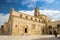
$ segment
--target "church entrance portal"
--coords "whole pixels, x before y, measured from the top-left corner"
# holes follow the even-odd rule
[[[27,28],[25,28],[25,33],[27,33]]]

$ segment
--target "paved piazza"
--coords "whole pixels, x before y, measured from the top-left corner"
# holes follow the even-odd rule
[[[46,38],[34,39],[35,40],[60,40],[60,37],[54,37],[50,38]]]
[[[36,36],[29,36],[25,35],[21,36],[11,36],[7,35],[9,36],[4,35],[3,37],[1,34],[0,39],[1,40],[60,40],[60,35],[58,35],[58,37],[53,36],[55,35],[48,35]]]

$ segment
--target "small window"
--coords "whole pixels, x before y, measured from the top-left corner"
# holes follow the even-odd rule
[[[50,36],[52,33],[52,31],[49,31]]]
[[[41,17],[40,17],[41,19],[43,18]]]
[[[14,26],[17,27],[17,25]]]
[[[31,16],[31,21],[33,19]]]
[[[60,28],[60,24],[57,24],[57,28]]]
[[[37,19],[34,20],[37,21]]]
[[[40,23],[40,20],[39,21]]]
[[[4,26],[2,24],[1,26],[2,30]]]
[[[20,17],[22,17],[22,14],[20,14]]]
[[[28,18],[28,16],[25,17]]]
[[[52,29],[52,28],[51,24],[48,28],[51,29]]]
[[[44,30],[42,30],[42,31],[44,35]]]
[[[49,20],[48,22],[50,22]]]

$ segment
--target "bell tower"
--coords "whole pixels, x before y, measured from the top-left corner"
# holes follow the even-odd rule
[[[39,16],[40,14],[38,7],[36,6],[34,13],[34,16]]]

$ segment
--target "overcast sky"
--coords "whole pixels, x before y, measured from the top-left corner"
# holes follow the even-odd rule
[[[60,20],[60,0],[0,0],[0,24],[1,26],[4,22],[8,21],[9,16],[11,8],[14,8],[15,11],[22,12],[26,13],[30,15],[33,15],[34,11],[34,8],[37,6],[39,9],[41,14],[42,13],[49,17],[53,20],[58,21],[56,20]]]

